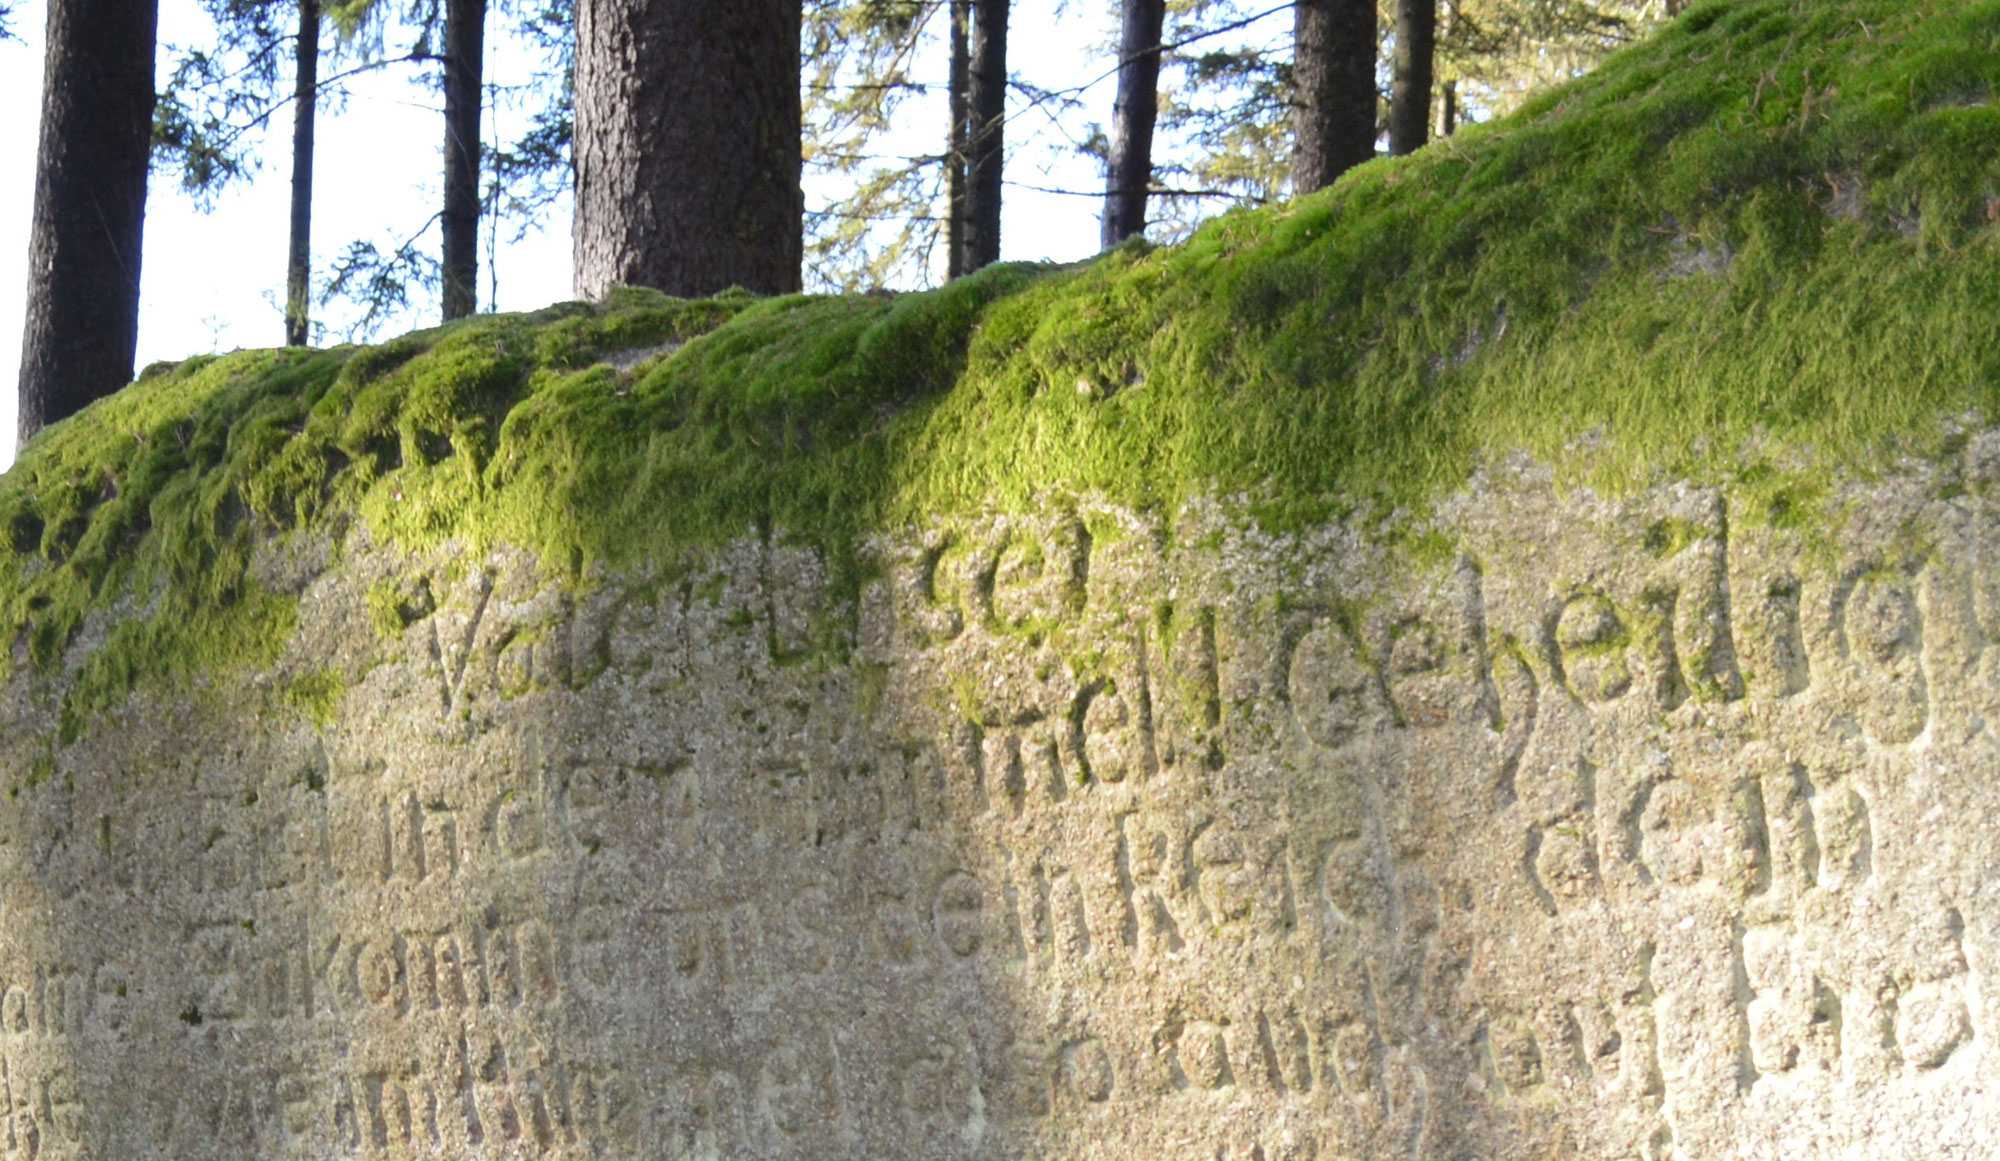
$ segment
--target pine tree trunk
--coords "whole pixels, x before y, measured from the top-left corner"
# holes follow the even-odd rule
[[[575,275],[578,294],[595,298],[617,284],[651,286],[679,296],[704,296],[737,286],[765,294],[799,290],[803,255],[802,116],[799,93],[802,0],[578,0],[575,84]]]
[[[1152,167],[1151,149],[1158,110],[1158,90],[1166,0],[1123,0],[1118,89],[1113,109],[1110,148],[1107,160],[1107,196],[1101,222],[1101,245],[1107,249],[1144,230]]]
[[[480,213],[481,127],[486,0],[447,0],[445,35],[445,172],[442,229],[443,317],[446,322],[468,316],[477,311],[478,231]]]
[[[1302,195],[1323,189],[1348,169],[1374,157],[1378,95],[1375,83],[1376,13],[1374,0],[1299,0],[1295,7],[1295,93],[1294,125],[1296,141],[1293,168],[1294,195]]]
[[[998,261],[1000,255],[1003,178],[1005,103],[1007,83],[1007,50],[1008,0],[972,0],[973,17],[969,53],[967,169],[967,191],[963,238],[962,270],[969,272]]]
[[[1434,69],[1437,13],[1436,0],[1397,0],[1396,48],[1390,117],[1390,151],[1392,155],[1405,155],[1422,147],[1427,142]]]
[[[47,17],[44,89],[30,245],[26,319],[21,359],[18,431],[22,444],[38,431],[131,381],[136,350],[144,213],[153,115],[157,0],[50,0]]]
[[[296,41],[292,188],[287,275],[286,345],[303,346],[309,342],[310,280],[310,249],[320,16],[318,0],[299,0],[299,28]]]
[[[1435,138],[1451,137],[1455,133],[1459,117],[1457,77],[1453,76],[1441,80],[1437,85],[1438,94]],[[1437,20],[1437,37],[1433,47],[1434,75],[1445,70],[1437,67],[1436,62],[1441,54],[1447,61],[1452,58],[1458,14],[1457,0],[1447,0]]]
[[[946,223],[947,279],[956,279],[965,273],[965,232],[967,197],[967,151],[968,140],[971,0],[949,0],[950,58],[948,78],[948,105],[951,118],[947,151],[947,210]]]

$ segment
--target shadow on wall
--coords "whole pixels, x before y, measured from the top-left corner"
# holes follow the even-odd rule
[[[834,608],[812,555],[745,544],[691,568],[565,594],[519,556],[414,563],[359,552],[310,584],[298,633],[275,671],[180,698],[144,701],[22,775],[6,850],[28,854],[8,910],[47,918],[49,939],[8,929],[25,1001],[35,1054],[9,1056],[15,1133],[39,1133],[43,1155],[177,1156],[1046,1156],[1163,1148],[1182,1135],[1282,1157],[1282,1141],[1361,1144],[1422,1131],[1423,1051],[1384,1013],[1359,957],[1328,954],[1304,830],[1329,826],[1374,851],[1382,838],[1361,796],[1238,795],[1226,762],[1214,608],[1172,614],[1150,600],[1158,564],[1072,515],[973,526],[888,552],[888,579]],[[1400,954],[1385,913],[1366,916],[1366,949]],[[321,725],[269,693],[322,689]],[[1285,747],[1262,712],[1241,724],[1246,742]],[[1281,981],[1296,972],[1339,1012],[1300,1002]],[[48,691],[17,686],[15,712],[25,722]]]

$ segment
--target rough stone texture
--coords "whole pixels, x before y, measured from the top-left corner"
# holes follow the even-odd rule
[[[1423,528],[1263,538],[1222,504],[1160,522],[1084,507],[933,529],[878,546],[882,573],[855,602],[829,601],[822,567],[805,553],[748,543],[690,568],[561,592],[516,555],[408,561],[354,539],[337,556],[271,553],[266,575],[301,585],[301,628],[282,663],[179,698],[147,696],[57,745],[57,682],[15,681],[0,754],[0,1153],[8,1157],[1099,1158],[1988,1157],[2000,1152],[1987,972],[2000,942],[2000,738],[2000,522],[1985,493],[2000,441],[1978,438],[1957,462],[1854,489],[1843,525],[1806,535],[1763,528],[1727,494],[1676,486],[1607,502],[1523,468],[1487,476]],[[322,670],[350,679],[335,719],[315,727],[274,692]],[[395,640],[375,628],[385,607],[412,619]]]

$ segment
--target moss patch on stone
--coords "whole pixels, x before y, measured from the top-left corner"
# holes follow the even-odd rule
[[[643,291],[421,332],[373,348],[240,353],[167,367],[36,439],[0,484],[0,525],[14,550],[0,566],[0,607],[19,658],[54,664],[92,611],[125,597],[144,607],[87,664],[77,706],[102,706],[149,672],[194,672],[271,656],[288,630],[287,597],[262,590],[248,565],[260,538],[363,521],[379,544],[526,547],[560,575],[678,555],[745,535],[783,536],[825,549],[839,586],[860,576],[853,548],[868,533],[934,518],[1086,494],[1163,513],[1204,492],[1241,496],[1277,530],[1356,511],[1418,508],[1512,449],[1612,487],[1676,473],[1732,481],[1753,502],[1743,519],[1809,523],[1831,473],[1946,450],[1947,424],[2000,420],[2000,260],[2000,1],[1711,0],[1590,76],[1545,94],[1516,116],[1353,173],[1328,192],[1281,207],[1225,216],[1170,250],[1131,245],[1078,268],[1002,266],[921,295],[675,301]],[[386,633],[404,606],[385,598],[377,618]]]
[[[339,671],[330,669],[317,669],[301,675],[287,685],[284,695],[288,705],[307,715],[322,731],[337,719],[339,703],[347,688],[345,679]]]

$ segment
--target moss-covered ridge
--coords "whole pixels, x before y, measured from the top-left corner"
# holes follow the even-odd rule
[[[0,566],[0,604],[19,657],[58,660],[89,610],[128,596],[143,607],[89,663],[80,695],[99,704],[144,675],[269,653],[288,628],[291,604],[249,578],[256,540],[359,518],[381,540],[420,550],[448,540],[522,545],[572,574],[758,533],[819,543],[838,563],[865,533],[920,518],[1084,493],[1164,511],[1202,491],[1248,495],[1266,522],[1290,527],[1354,503],[1413,504],[1461,483],[1485,455],[1514,448],[1612,480],[1751,471],[1777,507],[1811,481],[1770,479],[1771,449],[1810,448],[1821,468],[1874,463],[1887,446],[1919,451],[1943,437],[1941,418],[2000,419],[2000,106],[2000,0],[1712,0],[1594,74],[1414,157],[1364,166],[1323,196],[1215,221],[1175,249],[1127,248],[1079,268],[1001,267],[923,295],[678,302],[638,291],[527,315],[482,318],[364,349],[240,353],[167,368],[36,439],[0,484],[0,522],[15,549]],[[1754,438],[1768,454],[1747,469],[1739,451]]]

